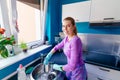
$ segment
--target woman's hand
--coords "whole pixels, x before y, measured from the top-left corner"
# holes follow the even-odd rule
[[[60,71],[63,71],[62,66],[63,68],[63,65],[59,65],[55,64],[53,65],[53,69]]]
[[[43,64],[46,65],[48,64],[50,59],[52,55],[52,53],[48,53],[44,60]]]

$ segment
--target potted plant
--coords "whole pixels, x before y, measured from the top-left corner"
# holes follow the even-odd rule
[[[23,51],[24,52],[26,53],[28,49],[28,47],[26,43],[25,42],[21,42],[20,47]]]
[[[9,45],[13,46],[15,43],[15,39],[13,35],[12,35],[9,37],[4,36],[5,30],[4,28],[0,28],[0,56],[4,57],[2,58],[7,58],[9,56],[9,52],[7,48],[5,47],[8,45]]]

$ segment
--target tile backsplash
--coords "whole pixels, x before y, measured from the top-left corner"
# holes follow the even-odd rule
[[[91,52],[101,53],[115,55],[120,53],[119,50],[120,52],[120,35],[112,35],[108,34],[110,35],[106,34],[84,34],[78,33],[78,35],[81,39],[83,44],[83,50],[85,50]]]

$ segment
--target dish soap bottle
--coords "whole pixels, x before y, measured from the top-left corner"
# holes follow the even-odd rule
[[[26,77],[25,69],[22,64],[20,64],[17,70],[18,72],[18,80],[27,80],[27,75]]]

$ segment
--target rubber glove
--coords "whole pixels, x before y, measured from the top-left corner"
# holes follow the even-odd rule
[[[52,55],[52,53],[48,53],[46,57],[45,58],[43,63],[45,64],[43,65],[47,65],[48,64],[50,59]]]
[[[53,69],[60,71],[63,71],[62,67],[64,66],[62,65],[54,64],[53,67]]]

